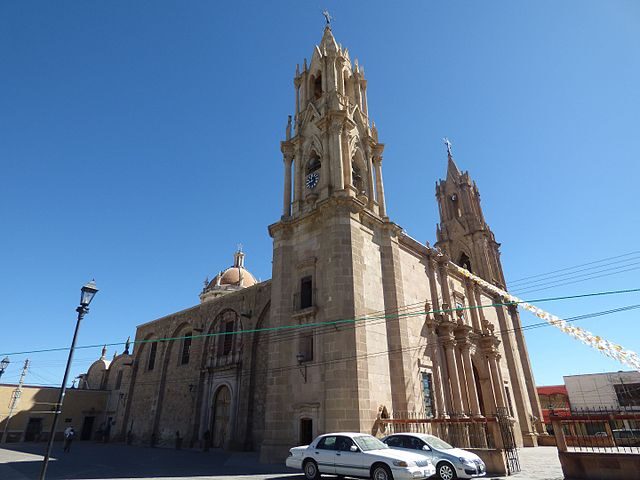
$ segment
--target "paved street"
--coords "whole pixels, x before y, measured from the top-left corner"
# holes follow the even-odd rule
[[[303,480],[302,475],[288,470],[285,466],[259,464],[254,453],[231,453],[213,450],[207,453],[194,450],[177,450],[82,442],[74,442],[71,453],[63,454],[61,445],[56,445],[48,471],[47,480],[159,479],[166,480],[172,479],[259,480]],[[28,480],[37,479],[45,444],[26,444],[10,444],[9,448],[0,448],[0,480]],[[556,449],[552,447],[539,447],[535,449],[520,449],[520,458],[523,471],[513,478],[517,480],[562,480],[562,475]]]

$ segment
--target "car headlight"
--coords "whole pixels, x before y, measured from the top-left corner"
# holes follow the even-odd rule
[[[464,464],[468,466],[475,466],[475,463],[473,462],[474,461],[466,458],[460,457],[459,457],[459,461]]]
[[[393,463],[394,466],[403,467],[407,468],[405,467],[415,466],[415,462],[411,461],[412,462],[408,462],[399,460],[394,460]]]

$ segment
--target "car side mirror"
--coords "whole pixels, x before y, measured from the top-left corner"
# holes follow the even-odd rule
[[[353,445],[351,446],[350,447],[350,451],[353,452],[357,452],[359,451],[357,446]]]
[[[431,450],[429,446],[428,445],[424,445],[422,448],[422,450],[426,451],[430,451]]]

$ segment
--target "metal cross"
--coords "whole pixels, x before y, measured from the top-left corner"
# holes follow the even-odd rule
[[[448,156],[452,156],[452,152],[451,148],[452,144],[451,143],[447,137],[444,137],[443,140],[445,145],[446,145]]]
[[[325,9],[322,13],[325,18],[327,26],[328,25],[330,25],[331,21],[333,18],[328,11],[328,10]]]

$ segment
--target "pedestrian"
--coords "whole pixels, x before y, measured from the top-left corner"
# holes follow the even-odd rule
[[[73,427],[74,426],[70,426],[65,429],[64,434],[64,452],[68,453],[70,452],[71,444],[75,436],[75,431]]]

